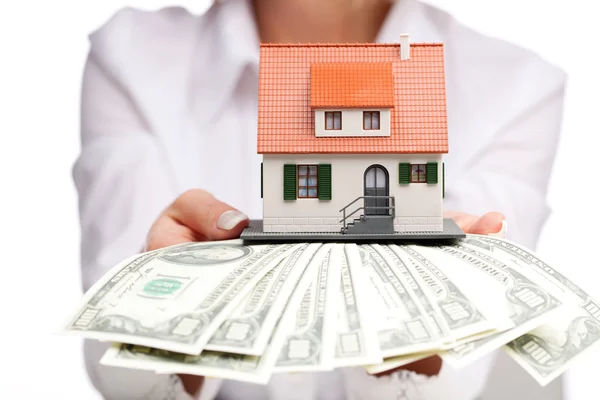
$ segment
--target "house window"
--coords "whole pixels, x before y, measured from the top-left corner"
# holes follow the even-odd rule
[[[325,129],[328,130],[341,130],[341,112],[325,112]]]
[[[298,165],[298,198],[318,198],[318,165]]]
[[[426,177],[427,168],[426,164],[411,164],[411,183],[423,183],[427,182],[427,175]]]
[[[380,128],[380,112],[378,111],[370,111],[368,112],[363,112],[363,130],[379,130]]]

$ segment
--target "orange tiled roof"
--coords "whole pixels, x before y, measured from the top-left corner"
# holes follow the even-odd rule
[[[310,66],[310,92],[311,108],[344,108],[349,107],[382,108],[394,107],[394,100],[392,66],[392,62],[361,63],[338,62],[334,63],[315,63]]]
[[[411,153],[448,153],[448,139],[443,44],[411,44],[410,60],[400,60],[400,46],[396,44],[308,44],[292,44],[288,45],[262,44],[260,51],[258,118],[258,153]],[[393,106],[391,113],[390,137],[314,137],[314,118],[311,106],[311,64],[322,63],[358,63],[391,63],[393,78]]]

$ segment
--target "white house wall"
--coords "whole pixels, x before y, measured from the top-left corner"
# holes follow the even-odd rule
[[[358,197],[364,195],[364,175],[367,168],[376,163],[387,169],[389,176],[389,195],[395,197],[395,215],[394,226],[396,231],[442,231],[443,219],[442,176],[443,172],[441,155],[325,155],[274,155],[266,154],[263,158],[263,215],[265,232],[338,232],[342,226],[340,210]],[[301,198],[291,201],[283,201],[283,164],[319,164],[321,163],[331,164],[332,200],[325,200]],[[438,184],[421,183],[399,184],[399,163],[425,164],[429,162],[438,162]],[[357,202],[349,211],[361,206],[363,202]]]
[[[390,111],[386,109],[320,109],[315,111],[315,135],[318,137],[369,137],[390,136]],[[363,130],[363,111],[380,111],[380,130]],[[341,112],[341,130],[325,130],[325,112]]]

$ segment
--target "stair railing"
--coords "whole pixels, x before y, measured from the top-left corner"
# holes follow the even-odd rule
[[[391,216],[393,220],[395,217],[395,198],[392,196],[360,196],[355,199],[339,211],[343,213],[343,218],[338,222],[343,223],[342,233],[347,230],[347,219],[351,217],[355,214],[361,210],[367,210],[384,209],[391,210]],[[365,199],[386,199],[391,200],[388,206],[365,206]],[[355,209],[355,210],[348,214],[346,212],[347,209],[359,200],[363,200],[363,206]],[[364,214],[360,214],[360,219],[364,218]]]

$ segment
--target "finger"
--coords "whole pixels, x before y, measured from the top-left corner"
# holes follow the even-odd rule
[[[167,215],[163,214],[154,222],[147,236],[144,252],[167,247],[183,243],[208,240],[207,238],[175,220]]]
[[[506,228],[505,218],[503,214],[496,212],[490,212],[480,217],[475,215],[458,212],[448,211],[444,213],[446,218],[452,218],[457,225],[466,233],[473,234],[494,234],[498,235],[503,233]]]
[[[196,235],[200,235],[210,240],[224,240],[239,237],[242,231],[249,223],[248,216],[225,203],[218,200],[212,194],[200,189],[194,189],[186,192],[180,196],[167,210],[165,214],[180,224],[191,229]]]
[[[441,369],[443,363],[442,359],[438,356],[431,356],[406,365],[397,368],[374,375],[378,377],[386,376],[401,370],[405,370],[428,376],[433,376],[438,375]]]
[[[459,212],[448,211],[443,214],[447,218],[451,218],[464,232],[468,232],[471,226],[475,224],[479,218],[478,216]]]
[[[494,234],[501,232],[504,227],[503,222],[505,218],[503,214],[496,212],[491,212],[482,216],[475,221],[468,229],[468,233],[475,234],[479,234],[483,235]]]

